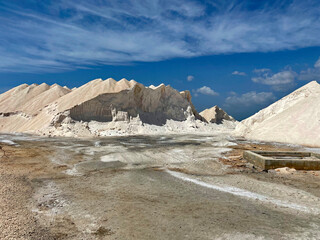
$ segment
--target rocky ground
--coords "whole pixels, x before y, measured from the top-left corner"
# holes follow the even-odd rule
[[[141,136],[88,139],[70,139],[12,138],[18,145],[1,144],[7,156],[0,159],[0,239],[303,239],[316,239],[320,237],[320,182],[319,172],[309,171],[298,171],[291,174],[281,174],[274,171],[266,172],[255,168],[242,159],[242,151],[247,149],[280,150],[298,149],[297,146],[276,145],[250,142],[233,139],[227,136],[198,136],[194,135],[182,136]]]

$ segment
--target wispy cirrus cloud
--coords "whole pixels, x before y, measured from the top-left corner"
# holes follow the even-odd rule
[[[77,0],[61,0],[44,3],[40,1],[20,2],[9,1],[0,3],[0,71],[15,71],[27,72],[50,71],[63,71],[77,68],[101,65],[114,65],[129,64],[139,61],[159,61],[179,57],[190,57],[216,54],[282,50],[320,45],[320,4],[317,0],[300,1],[296,0],[271,3],[253,3],[237,0],[231,1],[200,2],[191,0],[163,1],[154,0],[148,1],[139,1],[95,0],[91,1]]]

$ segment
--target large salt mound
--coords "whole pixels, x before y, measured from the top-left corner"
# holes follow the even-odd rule
[[[180,93],[171,87],[161,84],[157,87],[147,87],[133,80],[129,81],[123,78],[118,82],[111,78],[104,81],[98,78],[74,90],[69,94],[61,98],[57,102],[57,108],[59,112],[70,111],[71,118],[78,121],[91,121],[108,122],[114,120],[113,111],[115,111],[115,114],[119,113],[122,117],[118,116],[117,118],[129,119],[131,117],[139,117],[143,122],[152,124],[161,125],[165,123],[167,119],[182,121],[186,120],[185,112],[190,105],[193,113],[197,118],[198,114],[191,103],[191,97],[188,91]]]
[[[209,109],[205,109],[204,111],[200,112],[200,114],[207,122],[220,124],[224,122],[222,121],[235,121],[235,120],[232,116],[228,115],[225,111],[217,106],[215,106]]]
[[[235,133],[249,139],[265,141],[279,142],[305,145],[309,146],[320,147],[320,85],[315,81],[313,81],[300,88],[252,116],[242,121],[236,128]]]
[[[179,92],[171,87],[161,84],[157,87],[147,87],[133,80],[129,81],[125,79],[118,81],[110,78],[106,80],[96,79],[78,88],[72,90],[55,84],[51,86],[46,84],[36,85],[37,84],[30,85],[24,84],[8,91],[0,96],[0,132],[25,132],[41,134],[60,135],[66,135],[70,136],[71,131],[80,136],[98,135],[92,130],[97,131],[104,131],[109,128],[114,130],[113,123],[118,122],[122,127],[126,127],[130,121],[134,125],[139,122],[138,126],[144,123],[161,126],[169,120],[178,121],[184,121],[188,120],[185,125],[189,126],[189,121],[202,118],[197,112],[192,104],[190,92],[188,91]],[[92,129],[89,128],[89,123]]]

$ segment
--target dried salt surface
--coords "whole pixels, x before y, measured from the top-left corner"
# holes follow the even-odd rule
[[[105,155],[107,156],[103,156],[99,159],[103,162],[114,162],[118,161],[115,157],[114,155]]]
[[[217,135],[210,136],[194,135],[180,135],[152,136],[148,135],[113,137],[104,137],[97,139],[88,138],[84,139],[62,138],[45,138],[36,136],[6,135],[6,138],[14,140],[19,139],[19,141],[45,141],[56,150],[49,160],[56,165],[68,167],[67,171],[66,169],[61,171],[67,175],[76,176],[83,174],[83,170],[79,171],[77,164],[81,162],[90,161],[96,162],[99,161],[107,163],[118,162],[125,164],[124,168],[128,169],[133,168],[143,168],[147,166],[157,167],[162,166],[172,167],[183,166],[209,161],[213,161],[218,163],[218,158],[222,157],[222,154],[231,150],[226,146],[234,145],[230,136],[216,132]]]
[[[0,142],[8,145],[18,145],[16,143],[10,140],[0,140]]]
[[[271,213],[277,212],[282,219],[289,216],[305,217],[316,219],[313,212],[309,215],[303,214],[319,206],[318,198],[303,191],[292,188],[284,184],[282,189],[278,184],[256,180],[247,175],[242,178],[237,174],[226,174],[225,170],[214,169],[222,167],[216,159],[224,148],[232,143],[233,139],[224,134],[213,136],[180,135],[174,136],[146,136],[103,138],[78,139],[58,138],[47,138],[51,147],[56,147],[59,151],[55,156],[60,161],[55,164],[65,164],[71,167],[64,173],[73,176],[66,181],[56,180],[57,186],[46,184],[36,197],[40,199],[39,203],[44,209],[34,208],[41,218],[50,218],[58,220],[67,215],[81,233],[96,234],[100,226],[107,226],[113,230],[125,225],[124,220],[133,221],[122,208],[122,215],[115,211],[114,203],[122,205],[116,195],[110,194],[116,185],[120,192],[127,188],[141,196],[166,196],[170,196],[164,186],[170,189],[173,185],[177,189],[191,196],[198,190],[192,185],[195,184],[199,188],[206,187],[205,201],[211,201],[207,198],[211,196],[212,191],[219,191],[218,196],[224,196],[222,200],[229,199],[228,206],[237,206],[239,199],[248,201],[247,207],[251,208],[262,207],[265,211],[269,208]],[[86,174],[90,169],[84,168],[77,170],[78,160],[83,157],[82,162],[96,162],[109,155],[110,158],[119,157],[128,164],[124,168],[128,171],[110,176],[110,174]],[[251,215],[246,222],[259,227],[249,233],[245,230],[238,233],[238,229],[225,230],[223,227],[216,232],[224,239],[260,239],[256,236],[261,234],[260,224],[252,222],[257,219]],[[172,177],[168,174],[152,170],[153,165],[172,169],[176,168],[184,169],[195,174],[199,173],[199,176],[183,174],[187,178],[222,188],[218,190],[193,182]],[[318,225],[309,227],[298,222],[290,239],[305,239],[310,237],[310,232],[314,231],[314,236],[319,236]],[[178,198],[170,198],[171,206],[184,206],[185,202]],[[92,189],[94,193],[87,199],[83,193],[88,188]],[[210,226],[211,214],[206,218],[201,218],[206,224],[213,228],[215,223]],[[112,218],[124,223],[124,225],[112,225]],[[272,227],[271,223],[275,220],[271,217],[266,219],[266,224]],[[147,212],[153,203],[148,201],[144,205]],[[135,212],[131,212],[132,216],[143,212],[138,207]],[[181,215],[189,217],[189,206],[194,207],[191,202],[186,209],[188,215]],[[149,212],[157,221],[160,215]],[[81,153],[79,159],[69,160],[76,157],[75,153]],[[202,168],[211,169],[207,176]],[[121,235],[113,235],[120,239],[127,239]],[[221,208],[222,214],[220,220],[224,218],[223,212],[226,208]],[[191,183],[180,185],[180,180]],[[6,138],[15,141],[16,136]],[[203,231],[202,227],[194,229],[196,231]],[[140,166],[144,171],[135,171]],[[105,212],[109,203],[110,212]],[[287,207],[280,204],[294,204]],[[141,166],[137,164],[144,162],[147,164]],[[190,219],[190,224],[194,224],[194,219]],[[170,210],[166,203],[163,207]],[[42,138],[32,137],[36,141]],[[133,143],[137,143],[139,147],[134,147]],[[233,217],[238,214],[236,208]],[[177,229],[181,220],[177,220]],[[143,225],[135,222],[137,227]],[[103,176],[108,177],[108,182],[103,177]],[[256,194],[261,198],[256,200]],[[264,236],[270,236],[268,231]],[[207,165],[212,162],[216,165]],[[211,236],[218,239],[215,234]],[[145,189],[150,187],[150,192]],[[166,218],[161,218],[163,223]],[[80,177],[79,173],[86,177]],[[272,233],[278,231],[278,227]],[[176,234],[174,228],[172,234]],[[102,163],[101,166],[109,164]],[[199,195],[200,203],[202,198]],[[270,199],[275,201],[270,203]],[[294,222],[294,218],[289,220]]]
[[[166,170],[167,173],[174,177],[184,181],[190,182],[197,185],[219,191],[232,194],[236,196],[242,197],[250,199],[257,200],[262,202],[272,204],[281,207],[296,210],[307,213],[316,215],[320,214],[320,209],[313,207],[316,205],[311,206],[307,206],[274,198],[273,197],[246,190],[246,189],[235,187],[230,185],[222,184],[216,185],[218,184],[213,184],[199,180],[186,174],[181,173],[169,170]],[[310,194],[302,191],[303,192],[299,194],[303,194],[310,195]],[[318,198],[316,202],[320,202]],[[317,197],[312,196],[315,198]]]
[[[320,85],[315,81],[313,81],[300,88],[252,116],[244,120],[237,125],[235,132],[236,135],[244,136],[245,138],[263,141],[288,143],[304,145],[314,147],[320,147],[320,124],[319,120],[320,112]]]
[[[82,176],[83,174],[78,171],[75,167],[70,168],[72,169],[68,169],[63,172],[66,174],[72,176]]]
[[[172,165],[186,163],[191,163],[217,159],[221,157],[223,153],[231,150],[226,148],[201,147],[201,151],[195,153],[197,146],[183,147],[171,147],[169,145],[162,148],[157,148],[155,149],[151,146],[147,146],[139,150],[134,147],[134,150],[124,149],[118,151],[114,149],[117,152],[111,152],[106,155],[102,155],[100,158],[100,161],[105,162],[120,162],[133,165],[138,164],[141,168],[145,165],[151,166],[168,165]],[[95,152],[98,154],[104,154],[103,150],[102,152]],[[108,151],[105,147],[105,151]]]
[[[45,186],[45,187],[40,188],[34,195],[34,199],[36,200],[36,205],[32,210],[33,212],[37,212],[50,219],[50,221],[54,221],[54,217],[60,213],[64,211],[65,207],[69,204],[67,200],[66,199],[62,197],[62,192],[58,185],[56,184],[52,181],[48,181]]]
[[[46,220],[41,222],[46,223],[47,221],[51,227],[56,221],[56,217],[62,215],[66,212],[73,217],[73,221],[76,222],[78,228],[83,232],[89,233],[93,233],[97,231],[98,226],[96,217],[94,217],[88,213],[84,213],[84,211],[80,212],[81,214],[70,212],[70,208],[75,209],[72,202],[64,198],[61,190],[58,185],[51,181],[43,187],[39,189],[33,196],[36,202],[35,206],[33,207],[32,211],[38,213],[38,217],[41,219],[45,219]]]

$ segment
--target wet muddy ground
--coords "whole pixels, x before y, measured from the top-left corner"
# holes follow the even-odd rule
[[[190,135],[113,137],[94,139],[42,138],[26,136],[1,135],[1,139],[13,141],[16,145],[0,144],[8,157],[0,157],[0,239],[320,239],[320,181],[319,172],[307,171],[298,171],[292,174],[280,174],[274,171],[266,172],[255,168],[241,157],[243,149],[280,150],[301,149],[297,146],[248,142],[225,135],[207,136]]]

